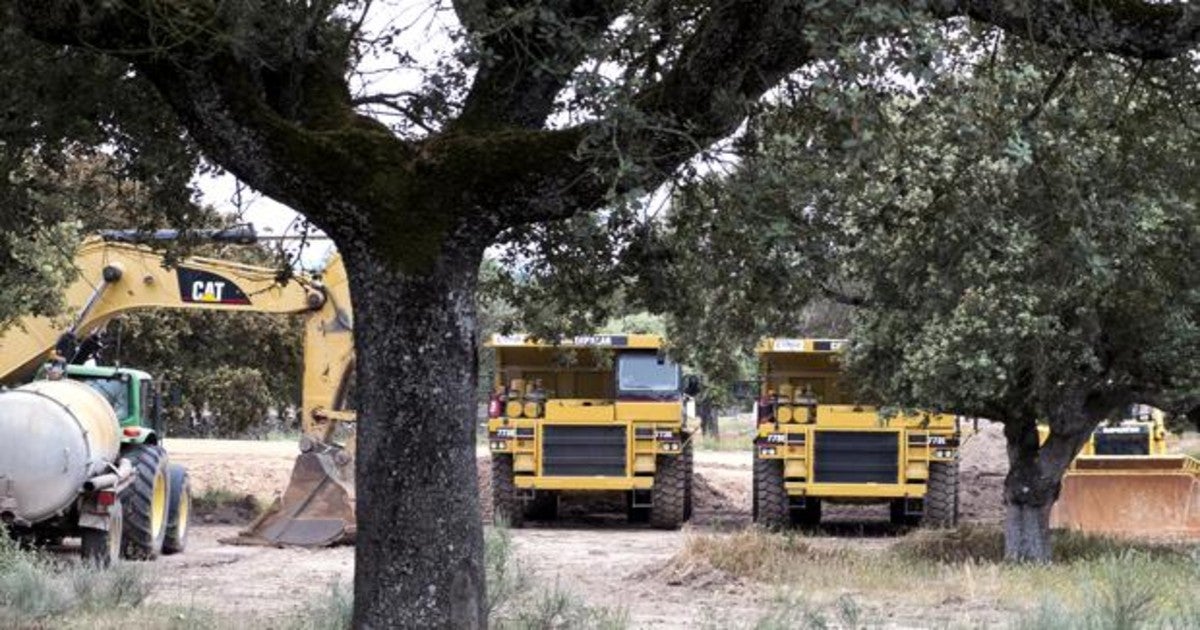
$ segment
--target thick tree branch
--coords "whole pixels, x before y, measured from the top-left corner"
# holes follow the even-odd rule
[[[572,73],[596,46],[598,39],[627,3],[622,0],[573,0],[557,3],[497,0],[474,2],[460,0],[455,2],[461,21],[476,38],[479,51],[480,65],[461,115],[454,123],[455,129],[513,126],[540,128],[552,112],[555,98],[564,88]]]

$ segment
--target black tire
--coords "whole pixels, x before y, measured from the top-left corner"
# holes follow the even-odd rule
[[[689,435],[685,434],[683,450],[680,456],[684,459],[685,483],[684,508],[684,514],[683,518],[685,522],[690,521],[693,514],[694,504],[694,459],[692,442]]]
[[[754,514],[756,522],[769,529],[784,529],[790,524],[788,496],[784,485],[783,460],[756,458],[754,464],[755,507]]]
[[[924,503],[924,511],[921,522],[922,527],[935,528],[955,527],[958,523],[959,509],[958,486],[958,462],[932,462],[929,468],[929,476]]]
[[[121,456],[130,460],[134,467],[134,481],[119,495],[124,506],[124,530],[122,546],[125,558],[139,560],[153,560],[161,554],[167,531],[169,496],[168,463],[166,453],[161,447],[153,445],[141,445],[129,449]]]
[[[556,519],[558,514],[559,498],[559,493],[555,491],[537,491],[532,501],[529,501],[525,510],[525,520],[544,521],[552,521]]]
[[[660,529],[678,529],[685,520],[687,483],[687,467],[682,454],[676,455],[661,455],[657,457],[655,473],[651,497],[650,522],[652,527]]]
[[[753,459],[752,464],[752,492],[750,496],[751,502],[752,522],[758,522],[758,495],[760,482],[757,449],[756,444],[751,455]]]
[[[180,553],[186,549],[192,514],[190,482],[187,470],[180,464],[170,464],[168,468],[168,477],[170,496],[167,520],[167,529],[163,544],[162,552],[166,555]]]
[[[121,557],[123,541],[123,507],[118,499],[117,504],[112,507],[108,530],[85,528],[81,529],[81,554],[84,561],[102,568],[106,568],[118,562]]]
[[[491,462],[491,480],[493,504],[493,523],[497,525],[505,524],[513,528],[519,528],[523,526],[525,517],[525,509],[517,494],[513,464],[513,457],[509,455],[493,455]]]
[[[815,498],[806,498],[803,507],[790,509],[789,514],[790,522],[795,525],[808,529],[817,528],[820,524],[822,509],[822,500]]]

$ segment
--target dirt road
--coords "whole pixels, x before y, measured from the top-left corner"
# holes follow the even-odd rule
[[[654,575],[682,548],[690,534],[741,529],[750,522],[750,452],[701,452],[696,453],[695,515],[692,522],[679,532],[665,532],[626,524],[620,515],[605,516],[592,513],[568,518],[549,526],[535,524],[512,532],[517,562],[538,588],[566,590],[591,605],[626,610],[635,628],[688,628],[703,624],[716,598],[723,619],[753,619],[757,607],[773,596],[769,591],[742,583],[694,583],[668,584]],[[349,585],[353,571],[353,550],[347,547],[317,550],[279,549],[222,545],[217,540],[236,534],[236,526],[200,525],[194,529],[188,553],[163,559],[152,568],[160,573],[160,586],[153,597],[157,601],[203,607],[234,615],[253,614],[261,618],[282,618],[323,597],[334,583]],[[291,442],[173,440],[168,444],[173,460],[188,465],[196,492],[218,488],[270,500],[285,484],[297,449]],[[829,509],[826,534],[809,540],[821,546],[852,546],[869,550],[886,548],[895,540],[884,508],[850,507]],[[479,479],[485,489],[488,478],[487,458],[482,456]]]

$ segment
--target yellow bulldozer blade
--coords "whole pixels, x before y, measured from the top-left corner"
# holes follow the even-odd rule
[[[1062,492],[1051,513],[1051,526],[1055,527],[1127,537],[1176,539],[1181,538],[1200,538],[1200,461],[1181,455],[1156,455],[1152,456],[1087,456],[1078,458],[1063,480]]]
[[[301,441],[302,452],[296,460],[287,488],[268,510],[236,537],[220,541],[231,544],[254,545],[318,547],[353,543],[356,529],[353,458],[346,450],[307,438]]]

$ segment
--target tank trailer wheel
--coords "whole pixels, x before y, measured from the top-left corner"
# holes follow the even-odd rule
[[[929,467],[929,476],[924,503],[924,512],[921,523],[925,527],[937,528],[946,527],[953,527],[957,525],[959,508],[958,487],[958,462],[932,462]]]
[[[491,460],[491,481],[493,504],[493,523],[497,525],[505,524],[513,528],[523,527],[525,514],[524,506],[518,496],[515,484],[515,476],[513,468],[513,457],[509,455],[494,455]]]
[[[756,522],[769,529],[784,529],[790,524],[789,509],[789,501],[784,484],[783,469],[783,462],[779,460],[756,458],[754,462],[754,512]]]
[[[652,527],[660,529],[678,529],[685,519],[687,486],[688,484],[687,465],[682,454],[673,456],[658,456],[651,495],[650,522]]]
[[[166,453],[161,447],[154,445],[143,445],[132,448],[122,455],[133,462],[135,479],[121,494],[121,500],[124,505],[124,556],[129,559],[154,560],[162,552],[167,530],[169,495],[168,465]]]
[[[85,528],[81,532],[81,554],[84,561],[99,567],[104,568],[111,566],[120,560],[121,556],[123,532],[123,513],[124,507],[118,498],[116,502],[110,509],[109,530]]]
[[[186,549],[188,533],[190,529],[191,519],[191,493],[189,476],[185,468],[178,464],[170,464],[168,468],[168,483],[170,494],[167,518],[166,534],[163,543],[163,554],[173,554],[182,552]]]

